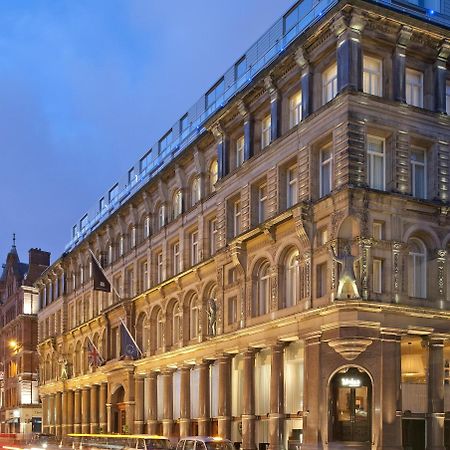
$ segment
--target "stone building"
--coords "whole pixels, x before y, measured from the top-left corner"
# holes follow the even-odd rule
[[[28,433],[41,431],[42,414],[38,390],[38,356],[36,352],[37,341],[37,314],[39,307],[39,292],[33,285],[36,280],[50,264],[50,254],[39,249],[29,249],[29,263],[20,262],[14,239],[13,245],[7,256],[0,278],[0,428],[0,432]]]
[[[450,148],[449,2],[417,4],[389,1],[304,1],[296,4],[131,168],[75,226],[65,253],[40,277],[39,350],[42,359],[40,392],[44,408],[44,430],[61,435],[71,432],[156,432],[175,438],[192,434],[219,434],[249,450],[258,448],[353,449],[443,448],[446,411],[450,411],[450,235],[449,170]],[[124,358],[120,343],[121,319],[126,323],[143,354],[137,359]],[[113,287],[112,293],[93,291],[91,252],[96,255]],[[89,362],[89,343],[94,344],[106,363],[97,367]]]

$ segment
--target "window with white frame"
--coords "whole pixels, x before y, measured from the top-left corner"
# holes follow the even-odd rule
[[[269,114],[263,118],[261,126],[262,126],[261,131],[261,147],[262,149],[269,145],[271,141],[271,115]]]
[[[298,187],[297,170],[297,166],[293,165],[288,168],[286,172],[286,204],[287,208],[291,207],[298,202]]]
[[[157,282],[158,284],[162,282],[164,279],[164,262],[163,255],[162,251],[158,253],[156,258],[157,266]]]
[[[318,245],[325,245],[328,241],[329,236],[328,235],[328,230],[327,226],[323,226],[325,227],[321,227],[318,231],[318,237],[317,241]]]
[[[235,200],[237,201],[234,201],[232,206],[233,208],[233,236],[238,236],[241,232],[241,201],[239,200]]]
[[[191,256],[191,265],[193,266],[197,264],[198,264],[199,260],[198,237],[198,231],[193,231],[190,236]]]
[[[164,204],[161,204],[158,210],[158,228],[160,229],[165,226],[166,218],[166,209]]]
[[[427,170],[426,158],[427,154],[425,149],[417,147],[412,147],[411,152],[411,175],[412,195],[419,198],[426,199],[427,197],[427,178],[426,174]]]
[[[317,297],[321,297],[325,295],[326,295],[327,289],[327,263],[323,263],[316,266],[316,282],[317,280],[316,289],[316,293]]]
[[[322,76],[322,88],[323,104],[324,104],[332,100],[337,94],[337,64],[333,63],[330,67],[323,71]]]
[[[268,262],[263,262],[260,266],[257,271],[254,297],[253,312],[254,317],[263,315],[269,312],[270,306],[270,267]]]
[[[244,160],[244,155],[245,139],[243,135],[236,140],[236,153],[235,155],[236,167],[240,167],[243,164]]]
[[[374,258],[372,262],[372,288],[374,293],[382,293],[382,289],[383,267],[383,260],[375,258]]]
[[[370,188],[384,190],[385,188],[385,140],[381,138],[373,136],[368,136],[367,144],[368,164],[368,183]]]
[[[217,237],[218,233],[217,226],[217,221],[215,218],[209,221],[209,228],[210,248],[209,246],[210,256],[211,256],[215,254],[217,249]]]
[[[190,339],[194,339],[198,336],[199,322],[199,312],[198,297],[195,295],[191,298],[189,306],[190,314]]]
[[[326,196],[331,192],[332,182],[332,155],[331,146],[327,146],[320,150],[320,175],[319,179],[320,187],[320,197]]]
[[[384,222],[376,221],[374,221],[372,226],[372,230],[373,238],[377,240],[381,240],[384,239]]]
[[[181,261],[180,250],[180,246],[179,242],[177,242],[172,245],[172,274],[175,275],[181,272]]]
[[[119,254],[121,257],[124,253],[124,237],[122,234],[119,239]]]
[[[144,222],[144,238],[148,238],[150,235],[150,217],[148,216],[146,216]]]
[[[147,261],[143,261],[140,266],[141,278],[141,292],[146,292],[149,288],[149,280],[148,263]]]
[[[130,247],[133,248],[136,246],[136,228],[134,225],[131,229],[130,238]]]
[[[157,325],[156,330],[156,349],[161,349],[163,345],[164,327],[164,322],[162,310],[159,307],[156,317],[156,321]]]
[[[177,190],[174,195],[173,200],[173,217],[174,219],[180,216],[182,212],[182,194],[181,190]]]
[[[363,58],[363,91],[369,94],[378,96],[382,96],[382,60],[378,58],[370,57],[365,55]]]
[[[298,124],[302,119],[302,94],[301,90],[300,90],[290,97],[289,102],[289,110],[290,124],[290,128],[292,128]]]
[[[285,273],[285,307],[290,307],[296,304],[297,302],[299,290],[299,254],[298,250],[294,250],[288,253],[286,258]]]
[[[173,309],[172,332],[172,343],[173,345],[177,344],[180,340],[181,336],[180,335],[180,327],[182,319],[182,314],[180,306],[178,302],[177,301],[174,305]]]
[[[238,312],[237,307],[237,296],[234,296],[229,298],[227,303],[228,305],[228,325],[231,325],[237,322]]]
[[[408,242],[409,247],[408,270],[408,290],[409,296],[419,298],[426,298],[427,289],[427,265],[426,263],[427,253],[425,245],[420,239],[412,238]]]
[[[449,116],[450,114],[450,81],[447,81],[446,86],[446,112]]]
[[[215,160],[213,160],[210,166],[209,173],[209,183],[210,193],[214,192],[215,190],[215,184],[217,183],[218,179],[218,162],[215,158]]]
[[[193,206],[197,204],[200,200],[200,181],[199,177],[195,177],[192,182],[191,189],[191,206]]]
[[[413,106],[422,107],[423,105],[423,73],[419,71],[407,68],[406,71],[405,83],[406,89],[406,103]]]
[[[264,222],[266,218],[267,208],[267,183],[263,183],[257,187],[257,197],[258,205],[257,203],[258,213],[258,223],[260,223]]]
[[[111,244],[109,244],[108,249],[108,264],[112,264],[113,260],[113,245]]]

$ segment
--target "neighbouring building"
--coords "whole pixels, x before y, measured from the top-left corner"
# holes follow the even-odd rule
[[[34,286],[35,280],[50,266],[50,254],[40,249],[30,249],[28,263],[20,262],[14,239],[14,243],[6,258],[0,278],[0,431],[10,433],[23,433],[40,432],[42,423],[42,413],[38,389],[38,373],[39,361],[37,351],[37,314],[39,307],[39,292]]]
[[[40,378],[44,431],[62,435],[73,432],[148,432],[171,436],[218,434],[231,439],[245,450],[269,449],[442,449],[449,446],[450,392],[450,71],[450,1],[302,1],[294,4],[124,176],[99,198],[98,203],[73,227],[71,240],[62,256],[44,272],[35,285],[40,289],[39,331]],[[112,293],[93,290],[93,252],[112,284]],[[137,358],[122,357],[128,351],[120,346],[124,321],[142,352]]]

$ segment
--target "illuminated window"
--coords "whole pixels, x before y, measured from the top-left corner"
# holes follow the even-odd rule
[[[269,145],[271,141],[271,115],[269,114],[262,120],[261,137],[261,147],[262,149]]]
[[[320,198],[327,195],[331,192],[332,180],[332,156],[331,147],[327,146],[320,150],[320,175],[319,179],[320,187]]]
[[[287,255],[285,269],[285,307],[290,307],[297,303],[297,301],[299,290],[299,261],[298,263],[299,254],[298,250],[293,250]]]
[[[337,64],[335,63],[328,67],[322,74],[322,90],[323,102],[324,104],[332,100],[337,94]]]
[[[166,218],[165,205],[163,204],[159,206],[158,213],[158,228],[160,229],[165,226]]]
[[[385,190],[385,143],[384,139],[372,136],[369,136],[368,139],[368,181],[369,187],[374,189]]]
[[[182,314],[180,306],[178,302],[174,304],[173,311],[172,333],[172,343],[173,345],[177,344],[180,340],[181,336],[180,335],[180,326],[182,322]]]
[[[297,125],[302,119],[302,93],[303,92],[299,91],[298,92],[291,96],[290,101],[289,99],[290,115],[290,128],[291,128]]]
[[[363,56],[363,92],[373,95],[380,96],[382,95],[382,63],[381,59],[371,57],[367,56]]]
[[[244,145],[245,143],[244,136],[242,136],[236,140],[236,156],[235,154],[236,161],[236,167],[237,167],[241,166],[244,161]]]
[[[268,262],[262,263],[257,272],[254,298],[253,309],[253,315],[254,317],[263,315],[268,313],[270,309],[270,267]]]
[[[406,86],[406,103],[410,105],[419,107],[423,107],[423,74],[422,72],[406,68],[406,78],[405,82]]]
[[[190,339],[194,339],[198,336],[199,322],[199,312],[198,299],[196,295],[195,295],[191,298],[189,307],[190,313]]]
[[[381,259],[377,259],[375,258],[372,262],[372,284],[373,292],[376,293],[382,293],[382,288],[383,266],[383,262]]]
[[[192,182],[191,189],[191,206],[193,206],[197,204],[200,200],[200,181],[199,177],[195,177]]]
[[[213,160],[210,166],[209,174],[209,178],[210,192],[214,192],[215,188],[215,184],[217,183],[218,179],[218,164],[217,160]]]
[[[144,222],[144,238],[148,238],[150,235],[150,217],[148,216],[146,216]]]
[[[382,222],[374,221],[372,226],[372,230],[374,239],[379,240],[385,239],[384,238],[384,223]]]
[[[181,215],[182,211],[182,194],[181,190],[177,190],[174,195],[173,198],[173,218],[175,219]]]

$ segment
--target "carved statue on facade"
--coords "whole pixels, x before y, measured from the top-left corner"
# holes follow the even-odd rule
[[[60,379],[63,380],[63,381],[68,379],[69,377],[69,363],[67,359],[65,358],[61,358],[59,361],[61,371],[60,374]]]
[[[341,269],[338,282],[337,294],[336,299],[354,298],[359,298],[360,296],[357,285],[354,267],[355,263],[361,258],[355,258],[351,253],[350,245],[345,245],[342,256],[338,257],[333,246],[331,246],[331,251],[333,259],[335,262],[341,265]]]
[[[211,336],[216,336],[217,330],[217,306],[216,301],[213,297],[208,300],[208,308],[207,312],[208,316],[209,334]]]

